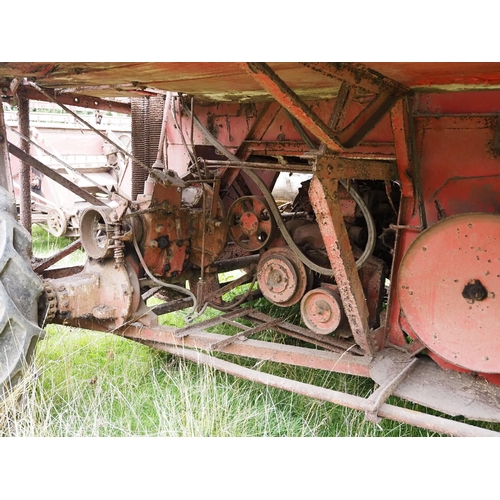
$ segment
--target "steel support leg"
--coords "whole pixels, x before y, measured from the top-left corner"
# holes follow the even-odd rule
[[[22,160],[20,170],[20,200],[20,221],[22,226],[31,234],[32,219],[31,214],[31,168],[29,164]],[[29,99],[19,98],[18,115],[19,130],[22,135],[29,138],[30,132],[29,103]],[[29,155],[30,153],[30,143],[22,138],[20,140],[20,149]]]
[[[13,196],[14,195],[12,178],[10,166],[10,160],[8,148],[8,143],[5,124],[4,114],[3,110],[3,106],[0,102],[0,187],[2,187],[9,193]]]
[[[320,179],[315,175],[311,181],[309,195],[319,226],[341,297],[345,313],[348,319],[355,341],[367,355],[373,356],[375,352],[374,342],[369,333],[368,318],[368,310],[365,297],[359,277],[344,221],[338,197],[338,180],[327,178]]]

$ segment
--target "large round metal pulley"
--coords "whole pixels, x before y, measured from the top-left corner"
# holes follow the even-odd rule
[[[306,291],[308,280],[307,272],[303,264],[288,247],[277,247],[269,250],[263,255],[259,262],[257,270],[257,277],[260,290],[267,299],[278,306],[285,307],[298,303]]]
[[[421,341],[433,352],[448,362],[475,372],[490,373],[500,373],[500,331],[498,324],[500,313],[500,216],[491,214],[464,214],[445,219],[426,230],[412,243],[401,262],[398,281],[398,289],[401,308],[410,326]]]
[[[321,287],[307,292],[302,299],[301,304],[301,313],[302,319],[306,326],[315,333],[325,335],[332,333],[338,328],[344,316],[340,296],[336,290]]]
[[[87,253],[91,258],[98,259],[107,258],[113,256],[112,239],[111,237],[113,232],[109,215],[112,209],[107,207],[93,207],[87,209],[82,213],[80,221],[80,235],[83,247]]]
[[[228,213],[229,227],[229,232],[232,239],[236,244],[245,249],[252,251],[258,250],[264,247],[271,241],[275,228],[275,223],[270,214],[269,208],[264,199],[256,196],[245,196],[235,201],[231,206]]]

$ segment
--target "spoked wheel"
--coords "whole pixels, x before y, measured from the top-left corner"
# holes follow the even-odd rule
[[[44,331],[38,326],[38,300],[43,290],[43,285],[40,279],[33,271],[30,264],[31,238],[29,234],[16,220],[12,214],[13,198],[0,186],[0,398],[20,380],[33,359],[36,343],[44,335]]]
[[[59,237],[63,236],[66,232],[67,228],[67,220],[65,215],[63,211],[58,208],[53,208],[49,210],[47,220],[49,232],[55,237]]]

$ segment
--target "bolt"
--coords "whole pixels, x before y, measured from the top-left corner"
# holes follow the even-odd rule
[[[60,292],[64,292],[66,289],[64,285],[60,285],[62,286],[59,286],[58,291]]]
[[[462,292],[462,296],[470,303],[472,303],[475,301],[481,301],[485,299],[488,295],[487,291],[483,284],[479,280],[471,279],[468,283],[464,288]]]

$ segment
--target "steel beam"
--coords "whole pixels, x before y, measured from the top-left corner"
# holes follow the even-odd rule
[[[401,96],[410,92],[408,88],[393,80],[381,74],[374,71],[359,63],[337,62],[307,62],[302,64],[307,67],[326,76],[336,79],[361,88],[368,92],[377,94],[383,91],[388,91],[389,93]]]
[[[369,333],[368,318],[369,314],[364,293],[361,284],[340,205],[338,195],[338,180],[329,177],[323,172],[317,173],[310,182],[309,197],[315,213],[330,262],[341,297],[344,310],[347,317],[355,340],[365,354],[373,356],[375,352],[374,342]]]
[[[266,63],[242,63],[241,66],[266,90],[308,130],[329,148],[333,151],[340,152],[342,148],[333,130],[327,126],[287,84],[279,78],[273,70]]]
[[[349,352],[336,352],[276,343],[258,340],[249,339],[244,341],[239,339],[224,349],[223,353],[238,355],[250,358],[275,362],[359,376],[368,377],[372,364],[372,360],[366,356],[353,355]],[[175,328],[160,326],[150,327],[137,323],[131,323],[112,331],[112,333],[141,342],[152,342],[204,350],[208,350],[213,343],[228,338],[228,336],[204,331],[190,330],[186,336],[177,337]],[[92,319],[79,318],[74,320],[60,318],[66,325],[99,331],[109,332],[107,325]]]
[[[396,162],[392,161],[358,159],[344,158],[334,155],[325,155],[317,158],[316,163],[316,170],[327,173],[328,177],[332,179],[348,179],[371,180],[398,180],[399,178]]]
[[[65,105],[69,105],[78,107],[108,111],[125,114],[131,114],[131,104],[117,101],[113,101],[85,95],[80,94],[62,93],[58,93],[51,89],[44,89],[52,98]],[[33,87],[28,85],[23,85],[18,88],[18,96],[27,99],[36,100],[40,101],[53,102],[53,101]]]
[[[31,234],[32,229],[31,202],[31,166],[22,160],[20,167],[19,175],[20,193],[19,201],[20,207],[20,221],[23,227]],[[18,108],[18,120],[20,133],[25,137],[29,137],[30,131],[29,100],[24,98],[20,98]],[[27,154],[30,154],[30,142],[21,137],[20,142],[21,149]]]
[[[8,148],[8,144],[3,107],[2,103],[0,101],[0,187],[4,188],[9,194],[14,195],[14,190],[12,176],[10,166],[10,160]]]

